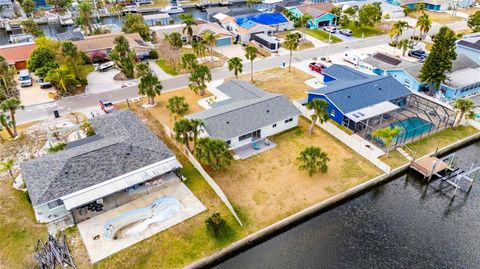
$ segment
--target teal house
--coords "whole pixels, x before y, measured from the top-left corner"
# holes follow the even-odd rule
[[[307,23],[307,27],[313,29],[318,29],[328,25],[335,25],[336,20],[337,16],[329,12],[335,7],[330,3],[318,3],[320,4],[301,5],[293,7],[286,7],[291,13],[294,17],[299,18],[307,14],[312,17]]]

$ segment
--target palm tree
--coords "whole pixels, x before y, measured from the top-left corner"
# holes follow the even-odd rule
[[[89,1],[81,1],[79,5],[79,16],[77,19],[77,24],[82,26],[83,29],[87,31],[88,35],[92,35],[94,31],[91,23],[92,15],[93,8]]]
[[[201,58],[203,58],[205,54],[206,49],[205,42],[203,40],[199,41],[193,42],[192,47],[194,51],[195,54]]]
[[[66,57],[68,63],[73,65],[74,72],[77,79],[84,79],[81,74],[78,67],[79,57],[80,59],[80,54],[77,47],[73,42],[69,41],[66,41],[61,44],[61,47],[62,55]]]
[[[13,125],[11,119],[10,121],[10,116],[6,115],[8,114],[0,113],[0,125],[4,127],[7,132],[10,136],[11,138],[15,138],[15,136],[11,129],[12,125]]]
[[[307,170],[309,175],[309,176],[313,176],[315,173],[319,172],[323,174],[328,171],[328,166],[327,164],[329,160],[328,155],[318,147],[311,146],[306,148],[301,152],[297,159],[301,163],[299,167],[302,170]]]
[[[210,53],[211,57],[212,62],[213,60],[213,48],[216,44],[216,35],[210,32],[207,31],[202,34],[202,39],[209,48]]]
[[[312,17],[310,15],[306,14],[304,15],[302,15],[299,19],[299,24],[303,26],[302,33],[302,40],[305,40],[306,36],[306,28],[308,27],[308,23],[311,18],[312,20]]]
[[[251,61],[251,80],[253,83],[253,61],[257,56],[258,51],[257,48],[251,45],[248,45],[245,49],[245,57],[249,60]]]
[[[216,212],[215,212],[205,220],[206,226],[207,226],[207,230],[211,232],[214,236],[218,236],[220,235],[223,228],[226,224],[226,221],[221,217],[220,213]]]
[[[205,93],[205,89],[207,88],[206,84],[207,82],[211,82],[212,78],[210,71],[210,70],[207,66],[203,65],[197,65],[193,71],[192,70],[191,75],[189,79],[189,86],[195,93],[199,93],[202,97]]]
[[[404,30],[410,27],[407,21],[397,21],[392,25],[391,29],[388,34],[390,38],[394,39],[395,40],[395,44],[397,43],[399,38],[402,34]]]
[[[123,74],[128,78],[133,78],[135,73],[136,56],[135,52],[131,50],[128,40],[123,36],[119,36],[114,39],[115,46],[110,53],[109,57],[115,64],[118,69],[120,69]]]
[[[22,106],[20,100],[14,97],[5,100],[1,103],[1,107],[4,112],[8,112],[10,113],[11,125],[13,128],[13,137],[15,137],[18,135],[17,132],[15,116],[16,110],[24,108],[23,104]]]
[[[403,40],[398,41],[396,45],[396,47],[402,49],[402,55],[405,56],[406,50],[410,48],[411,48],[411,41],[407,39],[403,39]]]
[[[56,69],[50,70],[45,78],[45,81],[51,81],[56,87],[58,89],[62,91],[61,93],[66,95],[69,91],[70,87],[78,83],[78,82],[75,77],[75,74],[70,71],[67,67],[61,67]]]
[[[242,59],[238,57],[234,57],[228,60],[228,67],[229,71],[233,71],[236,78],[238,81],[238,75],[243,72],[243,66]]]
[[[146,76],[147,74],[151,72],[148,65],[144,63],[140,63],[136,65],[136,76],[141,78],[142,77]]]
[[[186,32],[189,37],[188,42],[191,43],[193,39],[193,30],[192,26],[197,24],[191,13],[184,13],[180,15],[180,19],[181,19],[183,24],[185,24],[185,25],[182,31],[183,33],[184,35],[185,33]]]
[[[18,90],[16,85],[16,81],[14,76],[16,75],[16,70],[9,65],[3,56],[0,55],[0,99],[2,99],[10,97],[14,97],[18,95]]]
[[[294,50],[298,49],[299,43],[299,36],[295,33],[288,33],[286,37],[286,41],[283,44],[283,45],[286,49],[290,50],[289,63],[289,73],[291,70],[291,65],[293,50]]]
[[[454,128],[460,125],[461,121],[465,116],[466,114],[467,118],[471,119],[475,118],[475,114],[473,110],[475,106],[474,102],[470,99],[461,98],[456,100],[454,104],[454,108],[458,110],[457,116],[454,124]]]
[[[197,66],[197,56],[194,54],[191,53],[187,53],[182,55],[181,62],[182,68],[186,69],[189,73],[190,72]]]
[[[424,13],[417,19],[416,27],[419,27],[421,39],[424,39],[426,34],[428,33],[431,27],[432,23],[432,22],[428,14]]]
[[[175,134],[175,140],[182,144],[186,146],[186,147],[190,152],[190,146],[189,142],[191,139],[190,140],[190,135],[191,127],[190,120],[185,118],[183,118],[176,121],[175,121],[174,125],[173,130]]]
[[[189,107],[189,104],[185,101],[185,97],[181,96],[174,96],[168,99],[168,101],[167,108],[174,116],[182,114],[188,111]]]
[[[198,139],[195,150],[194,155],[199,161],[206,164],[211,167],[215,171],[217,171],[224,167],[229,165],[233,157],[225,141],[220,139],[216,139],[208,137]]]
[[[203,131],[202,126],[203,128],[203,122],[199,119],[191,119],[190,122],[190,138],[192,139],[193,143],[193,149],[195,152],[196,147],[196,144],[198,139],[198,135]]]
[[[15,179],[12,169],[13,169],[14,161],[13,159],[10,159],[0,163],[0,172],[4,172],[8,171],[9,173],[9,174],[13,180]]]
[[[387,158],[389,155],[389,147],[395,137],[401,132],[401,128],[397,126],[393,128],[389,126],[386,127],[377,129],[372,133],[372,137],[382,139],[384,144],[386,148],[386,152]]]
[[[148,99],[148,104],[150,105],[154,105],[155,103],[155,99],[154,101],[155,96],[160,95],[162,88],[163,88],[157,76],[151,73],[152,72],[148,72],[142,76],[140,80],[140,82],[138,86],[139,94],[147,95]]]
[[[110,13],[111,13],[116,15],[119,20],[121,16],[121,14],[122,10],[123,12],[123,7],[121,5],[117,4],[113,5],[110,9]]]
[[[308,131],[310,136],[313,132],[314,128],[317,121],[318,120],[320,124],[321,124],[325,122],[329,119],[329,115],[327,110],[328,106],[328,102],[322,99],[313,99],[313,100],[307,103],[306,105],[307,109],[312,110],[313,110],[313,113],[311,117],[312,121]]]

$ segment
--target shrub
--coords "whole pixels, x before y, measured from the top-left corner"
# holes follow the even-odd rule
[[[218,236],[221,235],[221,232],[224,227],[225,227],[226,223],[226,221],[221,217],[220,213],[216,212],[215,212],[205,220],[206,226],[208,231],[212,233],[214,236]]]
[[[48,153],[55,153],[60,151],[64,149],[66,145],[65,143],[58,143],[54,145],[48,149]]]
[[[383,18],[386,19],[390,19],[390,14],[388,13],[384,15]]]
[[[158,52],[155,50],[151,50],[149,53],[149,58],[152,59],[158,59],[159,55],[158,57]]]
[[[95,135],[95,132],[91,125],[91,123],[85,120],[84,120],[80,127],[84,131],[87,136],[91,136]]]
[[[107,56],[104,52],[100,51],[93,51],[91,55],[91,60],[89,60],[93,63],[97,63],[106,61],[107,57]]]

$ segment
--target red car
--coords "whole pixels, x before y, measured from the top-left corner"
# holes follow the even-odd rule
[[[110,100],[102,99],[98,102],[100,102],[100,106],[102,110],[106,113],[111,113],[116,111],[116,109]]]
[[[316,62],[313,62],[309,64],[309,66],[310,70],[320,73],[322,73],[323,69],[327,68],[326,67],[324,64]]]

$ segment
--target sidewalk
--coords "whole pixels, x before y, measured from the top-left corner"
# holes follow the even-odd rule
[[[151,70],[154,71],[158,78],[161,80],[169,79],[174,77],[168,74],[156,64],[155,60],[149,60],[147,61]]]

